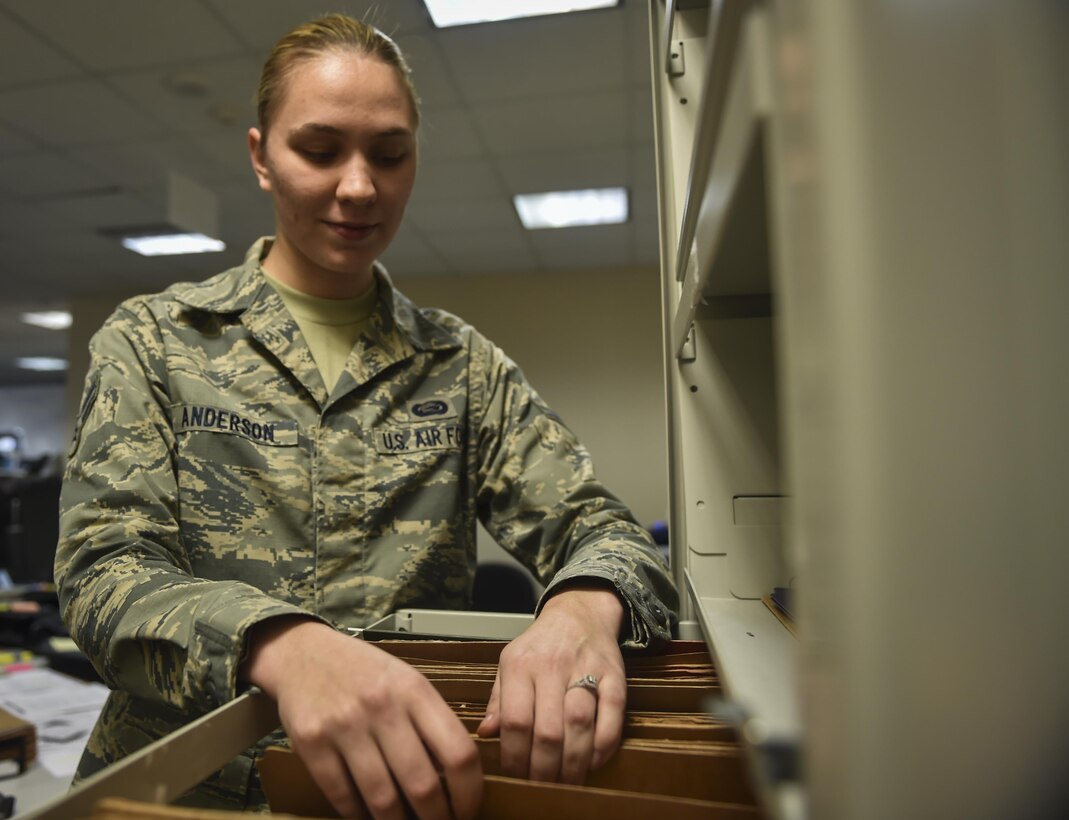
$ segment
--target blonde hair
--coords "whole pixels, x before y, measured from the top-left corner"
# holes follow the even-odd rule
[[[256,96],[257,118],[261,133],[266,137],[268,125],[284,90],[283,86],[288,75],[300,62],[332,50],[350,50],[379,60],[395,69],[407,93],[412,109],[415,125],[419,123],[419,101],[408,64],[400,49],[392,39],[375,27],[341,13],[333,13],[297,26],[276,43],[264,64]]]

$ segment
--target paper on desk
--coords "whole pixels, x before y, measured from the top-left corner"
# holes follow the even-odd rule
[[[55,777],[69,777],[73,775],[92,728],[108,695],[108,688],[98,683],[88,683],[73,679],[49,669],[30,669],[0,676],[0,707],[34,724],[36,728],[38,757],[43,766]]]

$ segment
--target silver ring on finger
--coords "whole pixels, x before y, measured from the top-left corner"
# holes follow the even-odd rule
[[[580,678],[572,683],[566,688],[566,692],[576,688],[584,689],[590,692],[596,699],[598,696],[598,688],[599,680],[597,676],[589,674]]]

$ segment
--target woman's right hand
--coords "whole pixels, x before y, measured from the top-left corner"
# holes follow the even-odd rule
[[[483,782],[479,756],[473,739],[426,678],[408,664],[367,643],[345,635],[320,622],[298,618],[278,618],[259,624],[250,637],[250,653],[241,670],[242,679],[258,686],[276,701],[284,730],[317,784],[343,817],[362,817],[364,804],[376,820],[404,820],[406,801],[422,820],[473,818],[481,799]]]

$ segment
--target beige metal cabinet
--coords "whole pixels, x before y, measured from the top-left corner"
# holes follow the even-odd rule
[[[664,336],[669,426],[672,558],[688,604],[718,660],[723,683],[742,710],[755,751],[796,743],[804,763],[801,781],[765,783],[768,806],[781,817],[845,818],[1046,817],[1067,797],[1058,769],[1069,748],[1069,619],[1062,599],[1069,576],[1069,433],[1069,6],[1055,2],[914,2],[910,0],[650,0],[661,219]],[[776,585],[792,585],[799,598],[800,641],[782,628],[759,599]]]

